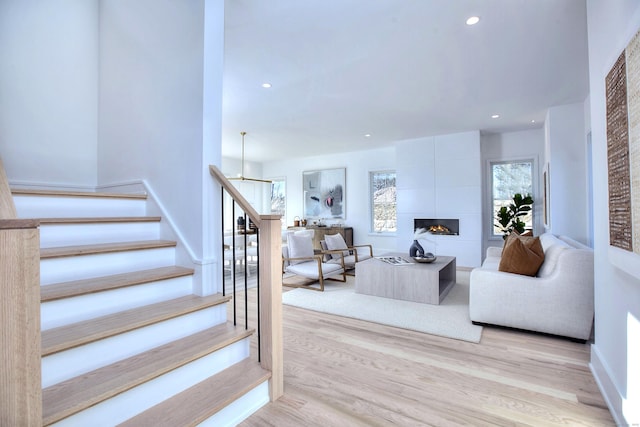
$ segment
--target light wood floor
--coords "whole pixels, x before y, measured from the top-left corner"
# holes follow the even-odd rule
[[[521,332],[485,327],[479,345],[301,309],[284,305],[284,349],[285,395],[276,402],[268,404],[242,423],[243,427],[256,426],[452,426],[459,425],[482,426],[615,426],[614,422],[589,370],[589,344],[578,344],[562,339]],[[255,289],[250,289],[248,295],[250,306],[250,325],[254,318]],[[238,323],[244,324],[243,313],[238,311]],[[237,294],[237,300],[244,301],[244,294]]]

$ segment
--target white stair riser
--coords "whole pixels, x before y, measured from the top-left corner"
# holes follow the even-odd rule
[[[269,381],[267,380],[254,388],[221,410],[211,417],[199,424],[198,427],[209,427],[232,426],[236,426],[246,419],[259,409],[270,402],[269,387]]]
[[[85,224],[43,224],[40,228],[40,247],[44,248],[68,246],[147,240],[154,240],[159,239],[160,233],[160,226],[159,222],[134,222],[130,223],[107,223]]]
[[[53,425],[59,427],[83,426],[102,427],[110,427],[118,424],[156,405],[161,402],[248,357],[249,353],[249,340],[245,339],[204,357],[194,361],[184,366],[134,388],[67,418]]]
[[[211,307],[111,337],[47,356],[42,358],[42,386],[46,387],[119,361],[159,346],[184,337],[216,325],[226,322],[226,305],[221,305]]]
[[[175,265],[175,247],[150,249],[98,254],[53,258],[41,260],[40,272],[42,285],[117,274]]]
[[[45,330],[87,320],[130,309],[189,295],[193,293],[193,276],[184,276],[177,278],[158,281],[106,291],[41,303],[41,329]]]
[[[19,218],[56,218],[79,217],[99,217],[146,216],[146,200],[142,199],[93,198],[81,197],[54,197],[17,195],[13,197],[16,210]]]

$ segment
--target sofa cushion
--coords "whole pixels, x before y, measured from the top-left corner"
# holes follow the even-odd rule
[[[319,271],[317,261],[315,262],[306,262],[300,263],[286,267],[285,271],[297,275],[314,279],[319,279]],[[321,263],[320,268],[323,278],[327,278],[334,275],[343,273],[342,265],[334,264]]]
[[[537,274],[538,277],[547,277],[551,275],[555,270],[559,260],[561,252],[570,248],[563,245],[556,244],[548,247],[545,251],[545,259],[543,264],[540,268]]]
[[[310,237],[302,235],[288,235],[288,254],[290,258],[313,258],[314,254],[312,239]],[[290,263],[292,265],[310,261],[308,260],[291,260]]]
[[[499,271],[525,275],[531,276],[535,276],[540,268],[544,261],[544,253],[539,238],[535,237],[525,237],[514,235],[510,235],[505,244],[499,266]]]
[[[325,240],[328,250],[338,250],[349,249],[342,235],[338,233],[330,236],[330,234],[325,235]],[[332,258],[337,259],[341,258],[340,254],[331,254]],[[342,251],[344,256],[348,256],[350,252],[346,251]]]

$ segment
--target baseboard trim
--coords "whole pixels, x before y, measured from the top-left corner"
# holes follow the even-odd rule
[[[133,180],[131,181],[123,182],[97,186],[96,189],[101,192],[113,193],[126,194],[146,194],[147,190],[143,182],[139,180]]]
[[[593,376],[615,422],[620,426],[627,425],[622,411],[623,397],[612,378],[610,371],[606,362],[601,356],[596,344],[591,344],[591,359],[589,366]]]
[[[85,192],[96,192],[96,187],[83,185],[52,183],[31,182],[21,181],[9,181],[9,185],[11,189],[22,190],[35,190],[62,191]]]

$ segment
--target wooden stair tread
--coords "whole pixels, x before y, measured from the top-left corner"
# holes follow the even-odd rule
[[[271,373],[261,367],[257,361],[246,359],[180,393],[119,425],[121,427],[154,426],[154,427],[195,426],[202,422],[271,377]]]
[[[169,266],[145,270],[80,280],[64,282],[43,286],[41,288],[41,301],[45,302],[70,297],[94,293],[157,281],[191,275],[195,272],[193,269],[176,266]]]
[[[115,363],[43,389],[43,425],[49,425],[98,403],[166,373],[251,335],[254,331],[227,323],[213,327]]]
[[[40,255],[41,259],[64,257],[94,254],[128,251],[147,249],[152,249],[170,247],[176,247],[176,241],[158,240],[146,240],[144,241],[122,242],[86,245],[66,246],[62,247],[40,248]]]
[[[186,314],[227,302],[231,297],[218,294],[208,296],[202,297],[194,295],[190,295],[162,302],[135,308],[81,322],[42,331],[41,336],[41,349],[43,357],[58,352],[109,337]]]
[[[66,218],[40,218],[39,220],[41,225],[66,224],[82,224],[105,223],[119,223],[142,222],[160,222],[162,217],[156,216],[141,216],[135,217],[128,216],[130,217],[88,217],[76,218],[72,217]]]
[[[147,200],[147,194],[141,193],[113,193],[99,192],[77,191],[63,191],[55,190],[33,189],[12,189],[11,190],[12,195],[48,196],[49,197],[55,196],[62,197],[77,197],[100,198],[109,198],[132,199],[138,199]]]

